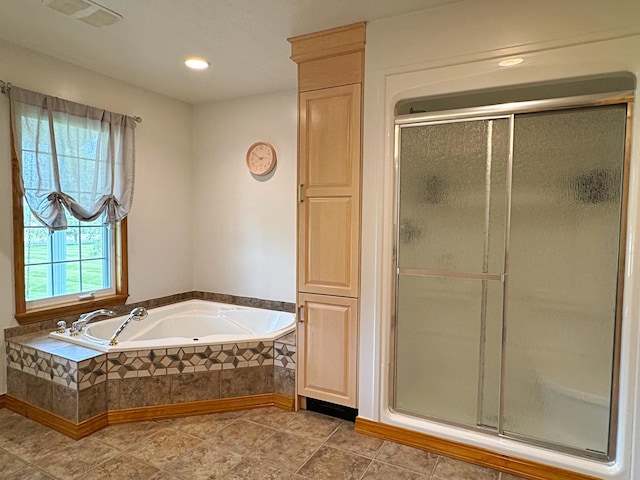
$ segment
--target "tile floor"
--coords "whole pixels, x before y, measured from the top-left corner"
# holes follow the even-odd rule
[[[352,423],[306,411],[294,413],[274,408],[266,408],[247,411],[109,426],[77,442],[6,409],[0,409],[0,477],[4,480],[100,479],[177,480],[221,479],[228,480],[263,479],[267,480],[428,480],[523,480],[516,477],[394,443],[355,433]]]

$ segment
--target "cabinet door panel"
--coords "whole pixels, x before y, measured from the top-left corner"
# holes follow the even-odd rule
[[[308,92],[300,93],[299,144],[299,180],[303,192],[298,211],[299,227],[299,291],[313,293],[357,297],[359,288],[358,279],[360,204],[360,85],[356,84]]]
[[[325,187],[350,189],[358,186],[359,180],[360,136],[360,85],[357,84],[308,92],[300,94],[300,140],[301,178],[306,190]]]
[[[303,307],[303,320],[299,325],[298,356],[298,394],[350,407],[356,407],[357,399],[357,338],[358,334],[357,319],[357,300],[351,298],[333,297],[321,295],[299,294],[299,305]]]
[[[302,249],[304,253],[305,265],[300,265],[304,269],[305,285],[306,289],[314,292],[330,294],[342,290],[344,296],[350,296],[354,282],[352,276],[357,270],[356,255],[354,251],[357,247],[354,241],[352,229],[350,228],[353,209],[351,197],[319,197],[310,199],[305,204],[305,214],[306,242]]]

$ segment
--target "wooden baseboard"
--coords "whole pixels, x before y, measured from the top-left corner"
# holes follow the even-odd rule
[[[597,480],[596,477],[578,473],[512,456],[502,454],[485,449],[417,432],[394,426],[381,423],[358,417],[355,424],[355,431],[387,440],[392,440],[399,443],[478,465],[498,470],[532,480]]]
[[[109,424],[124,423],[147,420],[156,420],[212,413],[234,411],[271,406],[274,406],[274,394],[262,394],[249,396],[181,403],[113,410],[108,412]]]
[[[295,411],[295,397],[290,397],[276,393],[274,395],[274,406],[280,408],[284,410]]]
[[[10,395],[6,395],[5,400],[5,406],[9,409],[26,417],[66,435],[72,439],[77,440],[105,427],[107,424],[107,414],[104,413],[77,424],[69,420],[59,416],[49,411],[21,400]]]
[[[112,410],[96,416],[78,424],[66,419],[46,410],[9,395],[0,395],[0,408],[5,407],[15,412],[66,435],[75,440],[85,437],[111,424],[117,424],[133,422],[174,418],[212,413],[216,413],[274,406],[287,410],[294,410],[294,398],[276,394],[264,394],[258,395],[173,404]]]

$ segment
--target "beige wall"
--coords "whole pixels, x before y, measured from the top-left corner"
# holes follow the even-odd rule
[[[297,104],[296,90],[246,97],[194,107],[193,134],[194,255],[193,264],[195,289],[236,295],[291,302],[295,301],[296,220]],[[248,147],[256,141],[268,141],[275,147],[277,154],[277,168],[267,177],[254,177],[247,169],[245,158]]]
[[[129,218],[129,264],[130,302],[193,290],[192,260],[191,161],[191,135],[192,107],[188,104],[140,89],[102,75],[41,55],[0,40],[0,79],[22,87],[119,112],[143,117],[143,123],[136,129],[136,181],[133,206]],[[0,330],[17,324],[13,318],[14,306],[9,127],[9,102],[3,94],[0,98]],[[0,393],[6,392],[4,341],[0,349]]]

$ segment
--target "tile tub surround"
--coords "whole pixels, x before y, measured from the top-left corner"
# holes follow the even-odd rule
[[[295,332],[270,342],[237,343],[220,345],[105,353],[50,338],[40,332],[6,339],[7,363],[7,395],[35,406],[77,424],[115,410],[222,399],[275,393],[293,399],[295,388]]]

